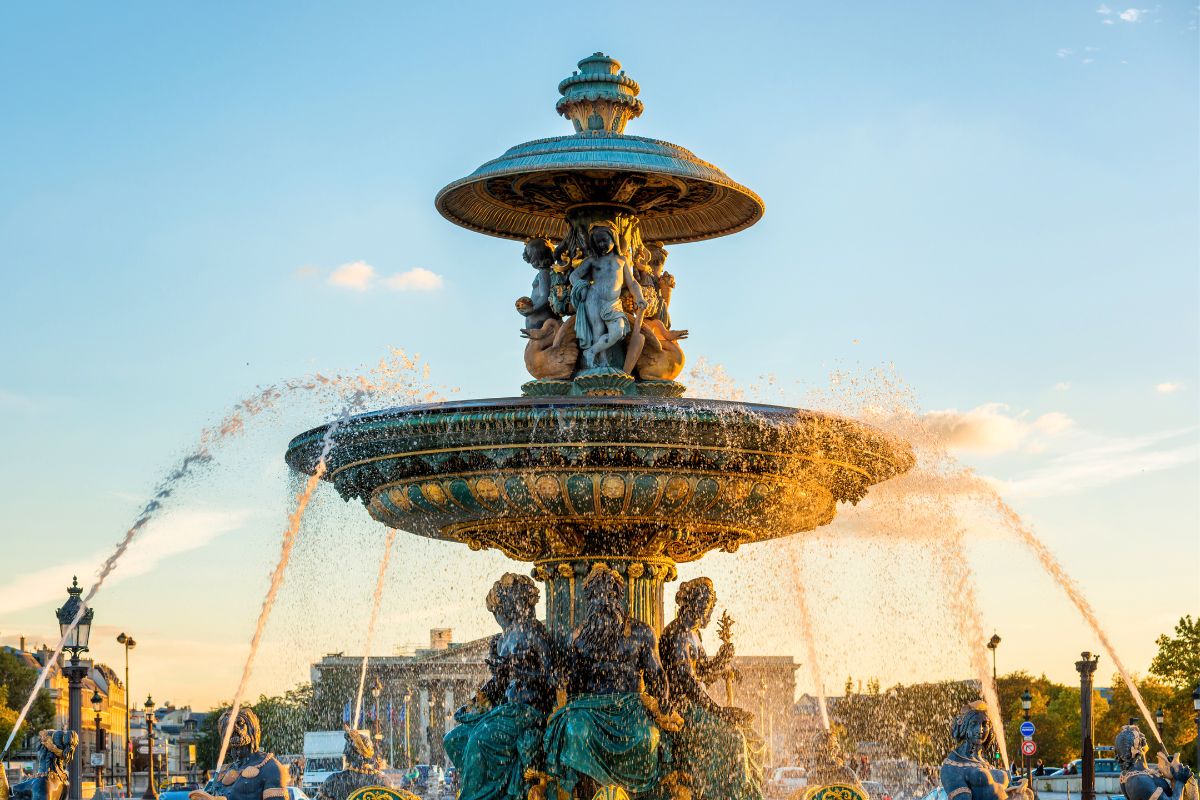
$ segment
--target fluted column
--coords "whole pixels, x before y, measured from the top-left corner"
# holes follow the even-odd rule
[[[536,562],[532,575],[545,584],[547,626],[556,637],[567,639],[586,613],[582,588],[583,581],[595,565],[604,564],[618,572],[626,582],[625,600],[631,616],[648,624],[659,635],[664,624],[663,582],[676,580],[677,573],[674,561],[666,558],[646,558],[587,556],[583,557],[548,559]]]

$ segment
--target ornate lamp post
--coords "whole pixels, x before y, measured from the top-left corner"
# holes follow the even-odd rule
[[[1200,683],[1198,683],[1192,694],[1193,706],[1196,713],[1195,720],[1197,730],[1196,745],[1196,763],[1200,768]]]
[[[1165,720],[1165,715],[1163,707],[1159,707],[1155,713],[1156,730],[1160,739],[1165,740],[1164,726]]]
[[[79,654],[87,651],[94,609],[84,607],[82,599],[82,588],[78,587],[77,578],[73,578],[72,586],[68,588],[68,601],[55,612],[64,642],[63,651],[70,653],[70,660],[63,668],[63,673],[68,681],[68,708],[69,728],[78,738],[82,735],[81,706],[81,696],[82,682],[88,672],[88,666],[80,663]],[[77,748],[69,766],[70,800],[82,800],[80,753]]]
[[[1085,651],[1075,666],[1081,677],[1082,779],[1081,800],[1095,800],[1094,747],[1093,691],[1093,678],[1099,658]]]
[[[410,705],[412,698],[411,688],[406,688],[404,699],[404,733],[405,765],[406,769],[412,766],[410,734]],[[1197,719],[1200,720],[1200,715]]]
[[[1024,721],[1030,721],[1032,702],[1032,696],[1030,690],[1026,688],[1020,698]],[[1024,764],[1026,780],[1031,782],[1031,774],[1029,756],[1025,754],[1024,758]]]
[[[998,647],[1001,642],[1001,638],[995,633],[993,633],[986,646],[992,652],[993,666],[993,683],[995,684],[997,680],[996,656]]]
[[[148,753],[147,784],[146,789],[142,796],[143,800],[158,800],[158,795],[155,788],[154,767],[155,754],[154,749],[154,702],[149,694],[144,704],[146,720]]]
[[[97,792],[103,787],[103,766],[102,761],[105,746],[103,732],[101,725],[101,714],[103,709],[104,699],[97,689],[93,693],[90,702],[94,713],[95,735],[95,748],[92,761],[95,765],[95,782]]]
[[[129,681],[129,651],[135,647],[136,643],[132,637],[123,632],[118,635],[117,641],[124,646],[125,656],[125,684],[124,688],[125,726],[124,757],[126,793],[131,794],[131,785],[133,750],[130,740],[130,713],[131,705],[130,700],[131,696]]]

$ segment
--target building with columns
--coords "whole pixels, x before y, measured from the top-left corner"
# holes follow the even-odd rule
[[[364,729],[373,725],[390,764],[400,766],[422,763],[449,765],[441,743],[444,735],[454,724],[453,711],[470,700],[490,674],[486,665],[490,637],[455,644],[450,629],[433,629],[429,648],[408,655],[370,656],[366,687],[380,686],[378,714],[371,713],[373,701],[369,689],[364,699]],[[787,763],[791,756],[794,721],[795,671],[799,665],[789,656],[737,656],[734,665],[737,676],[732,685],[734,704],[755,713],[755,729],[767,744],[767,763]],[[346,695],[328,698],[340,705],[352,702],[362,664],[362,655],[329,654],[311,666],[311,676],[315,692]],[[726,704],[726,684],[719,682],[710,686],[710,693],[719,703]]]

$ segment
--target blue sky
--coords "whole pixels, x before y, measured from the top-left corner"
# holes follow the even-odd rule
[[[943,422],[964,460],[1008,489],[1013,502],[1074,568],[1135,668],[1145,669],[1156,635],[1196,606],[1200,559],[1197,452],[1198,316],[1197,10],[1193,2],[1136,6],[1067,1],[994,3],[650,3],[631,5],[452,3],[28,4],[0,9],[0,148],[0,315],[6,331],[0,393],[10,455],[0,466],[6,571],[60,570],[105,554],[166,468],[235,401],[263,385],[317,371],[350,371],[400,346],[431,363],[434,380],[468,397],[513,395],[524,380],[513,304],[532,278],[516,243],[475,235],[444,222],[431,205],[437,189],[521,141],[570,132],[553,110],[557,82],[595,49],[613,54],[641,84],[646,111],[626,132],[678,142],[761,194],[768,213],[752,230],[724,239],[672,248],[668,267],[679,279],[671,316],[692,332],[685,349],[748,385],[771,373],[785,400],[825,384],[829,372],[891,366]],[[143,631],[148,674],[180,699],[206,703],[231,691],[286,513],[289,487],[280,456],[288,438],[332,412],[303,402],[280,412],[228,450],[214,475],[183,492],[174,517],[142,555],[146,568],[98,598],[98,622]],[[1003,632],[1016,664],[1068,678],[1075,653],[1096,645],[1050,586],[1013,596],[1011,578],[1028,567],[1017,555],[985,544],[977,563],[986,624]],[[298,618],[371,579],[379,536],[333,498],[317,517],[364,548],[338,555],[346,574],[310,576],[323,590],[285,600],[275,632],[282,653],[277,680],[303,677],[303,662],[321,648],[354,650],[354,633],[298,632]],[[398,562],[441,565],[425,592],[457,602],[451,575],[466,569],[479,588],[504,562],[421,541]],[[47,631],[55,596],[0,608],[0,641]],[[416,641],[439,619],[408,613],[413,599],[396,594],[387,646]],[[377,277],[363,290],[329,281],[337,268],[368,263]],[[487,619],[468,606],[441,615],[472,636],[487,632]],[[205,650],[225,653],[215,677],[170,660]],[[1146,556],[1132,577],[1122,553]],[[1039,630],[1070,632],[1049,644]],[[764,638],[759,651],[791,645]]]

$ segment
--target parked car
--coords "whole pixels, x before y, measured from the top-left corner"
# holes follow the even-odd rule
[[[787,798],[797,791],[804,788],[808,785],[807,770],[799,766],[786,766],[776,768],[767,782],[766,794],[773,798]]]
[[[443,772],[439,766],[426,764],[419,764],[414,766],[407,772],[405,788],[415,793],[424,794],[436,789],[440,789],[443,782]]]
[[[1096,775],[1119,775],[1121,770],[1116,760],[1109,758],[1099,758],[1094,761]],[[1054,773],[1055,774],[1063,774],[1078,775],[1082,774],[1082,759],[1075,759],[1067,764],[1063,771]]]
[[[863,788],[867,793],[869,800],[892,800],[891,793],[885,788],[883,784],[877,781],[862,781]]]

